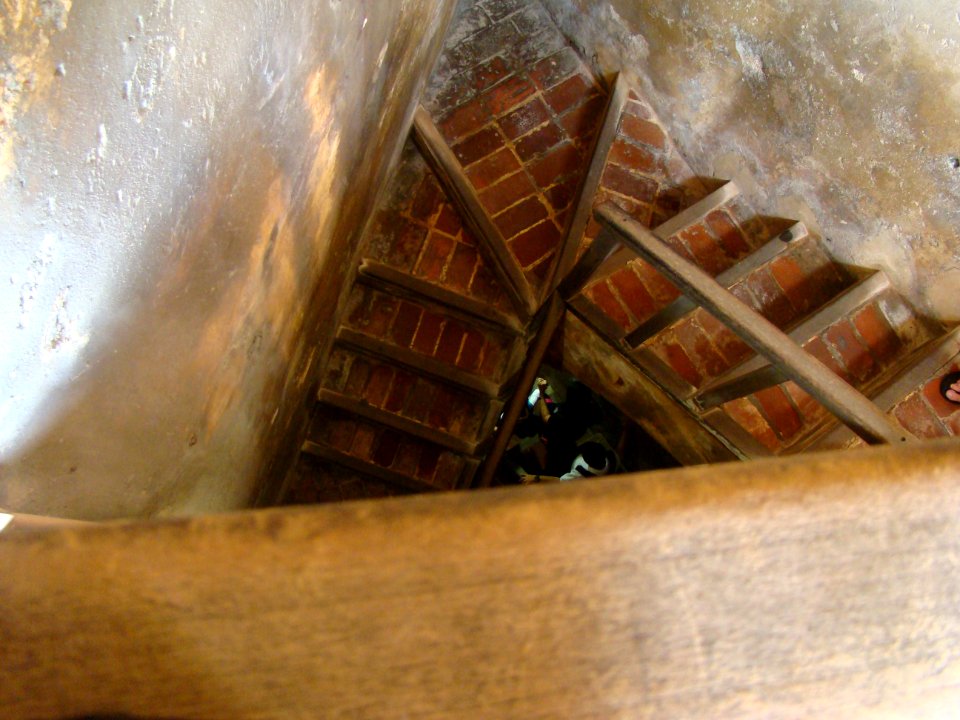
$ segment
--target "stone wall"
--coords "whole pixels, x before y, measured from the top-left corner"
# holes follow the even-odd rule
[[[27,0],[7,5],[0,20],[0,258],[5,276],[0,286],[0,508],[93,519],[226,510],[270,498],[296,452],[309,396],[361,232],[396,156],[453,10],[452,0],[411,0],[401,3],[253,0],[191,4],[162,0],[114,4]]]

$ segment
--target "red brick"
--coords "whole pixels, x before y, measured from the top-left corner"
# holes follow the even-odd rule
[[[640,119],[652,119],[653,115],[648,106],[638,100],[631,90],[631,96],[630,100],[626,105],[624,109],[624,113]]]
[[[503,347],[488,341],[484,344],[481,363],[478,374],[484,377],[491,378],[499,378],[502,372],[501,359],[503,355]]]
[[[601,182],[605,189],[628,196],[642,202],[651,202],[655,197],[658,187],[657,183],[649,178],[634,175],[625,169],[615,165],[610,164],[605,167]]]
[[[554,147],[566,139],[565,135],[554,123],[550,122],[515,141],[515,149],[522,162],[526,162]]]
[[[458,236],[458,241],[462,244],[471,247],[477,247],[477,243],[474,237],[467,228],[463,228],[459,237]]]
[[[872,303],[865,306],[854,315],[853,322],[861,338],[865,341],[873,355],[880,361],[884,362],[895,357],[901,346],[900,339],[876,304]]]
[[[825,408],[810,395],[792,381],[786,381],[782,386],[800,412],[801,417],[804,423],[811,425],[818,423],[830,414]]]
[[[561,234],[552,221],[546,220],[517,236],[509,244],[511,249],[522,268],[527,268],[557,247],[561,239]]]
[[[770,270],[798,312],[804,313],[825,303],[842,290],[844,284],[831,260],[809,242],[787,255],[780,255],[769,264]]]
[[[667,335],[658,340],[654,345],[654,349],[681,378],[694,387],[699,387],[702,381],[702,376],[681,345],[673,339],[672,334]]]
[[[824,338],[831,343],[852,376],[861,382],[867,379],[876,368],[876,364],[865,345],[856,337],[852,324],[844,318],[830,327],[824,334]]]
[[[580,69],[580,62],[573,50],[565,47],[562,51],[539,62],[535,65],[530,74],[534,82],[542,89],[550,88]]]
[[[455,244],[454,240],[448,236],[437,233],[431,233],[427,242],[422,248],[422,252],[415,269],[415,274],[436,282],[442,275],[449,256]]]
[[[627,266],[615,272],[610,276],[609,281],[626,307],[638,322],[642,322],[652,315],[657,309],[655,302],[645,287],[631,267]]]
[[[420,453],[420,445],[408,442],[401,444],[391,467],[395,472],[412,477],[414,476],[418,465]]]
[[[359,302],[348,316],[347,325],[375,337],[381,337],[385,334],[395,315],[397,307],[396,301],[388,296],[376,293],[362,293]]]
[[[501,118],[497,122],[506,137],[511,140],[525,135],[537,127],[547,122],[550,118],[549,111],[539,98],[535,98],[524,105]]]
[[[444,204],[434,226],[435,230],[439,231],[451,236],[456,236],[460,231],[462,227],[460,218],[453,206],[449,204]]]
[[[435,349],[437,341],[440,335],[444,318],[428,311],[425,311],[418,327],[412,347],[417,352],[427,355],[432,355]]]
[[[490,89],[481,97],[489,115],[498,116],[521,104],[535,92],[534,86],[523,77],[513,76]]]
[[[709,274],[714,277],[731,266],[732,262],[714,240],[704,225],[697,223],[684,230],[680,236],[690,250],[698,265]]]
[[[470,136],[452,148],[454,153],[464,167],[468,166],[504,147],[504,140],[499,131],[493,127],[488,127]]]
[[[662,174],[661,164],[655,155],[648,149],[627,143],[618,139],[613,143],[608,157],[608,161],[639,172],[650,175],[658,175]]]
[[[463,460],[460,456],[448,451],[441,453],[437,469],[434,475],[434,484],[439,487],[449,489],[453,489],[456,485],[459,479],[463,469]]]
[[[679,212],[683,206],[685,195],[682,189],[665,185],[658,187],[658,197],[656,202],[659,209],[666,214],[666,216],[671,217]]]
[[[432,480],[434,474],[436,470],[441,450],[439,447],[432,445],[424,445],[421,450],[419,461],[416,474],[418,478],[427,481]]]
[[[370,364],[360,357],[354,357],[343,391],[347,395],[353,397],[360,397],[363,390],[367,383],[370,372]]]
[[[480,193],[481,202],[489,213],[496,214],[517,202],[535,193],[536,188],[525,172],[517,172]]]
[[[686,318],[675,326],[673,331],[677,340],[703,377],[714,377],[718,376],[728,369],[729,365],[724,358],[714,346],[705,330],[694,322],[692,318]]]
[[[510,70],[503,58],[497,56],[488,62],[481,65],[472,71],[472,88],[478,91],[482,91],[505,77],[509,74]]]
[[[333,447],[344,451],[348,451],[353,442],[357,427],[357,423],[350,419],[345,419],[341,420],[332,420],[325,423],[326,437],[326,441]]]
[[[562,113],[582,103],[591,97],[597,94],[596,88],[587,82],[582,75],[577,74],[560,83],[553,88],[543,93],[547,102],[557,114]]]
[[[458,290],[464,291],[468,289],[478,261],[478,252],[472,247],[458,243],[448,267],[445,279],[446,284]]]
[[[960,405],[952,403],[944,398],[940,393],[939,386],[944,373],[941,373],[927,382],[922,389],[922,393],[923,397],[939,418],[947,418],[960,410]]]
[[[493,185],[501,179],[519,170],[521,166],[514,154],[509,149],[505,148],[473,165],[467,170],[467,175],[478,191]]]
[[[402,347],[409,347],[418,326],[422,312],[421,308],[401,300],[397,315],[391,329],[391,336],[396,343]]]
[[[444,327],[436,350],[435,357],[440,360],[448,363],[452,365],[456,362],[465,331],[463,327],[458,323],[448,320]]]
[[[526,200],[514,206],[495,217],[494,222],[506,238],[510,238],[547,217],[547,210],[539,199],[535,197],[531,197]]]
[[[756,300],[754,307],[766,318],[781,328],[786,327],[798,314],[780,286],[771,274],[769,267],[764,267],[752,273],[746,280],[746,284]]]
[[[740,398],[723,405],[724,411],[736,422],[770,451],[775,452],[780,448],[780,442],[776,434],[756,407],[747,398]]]
[[[358,425],[349,450],[349,454],[365,460],[370,459],[376,438],[376,429],[366,424],[358,424]]]
[[[575,176],[563,182],[555,185],[544,191],[543,195],[555,211],[560,211],[570,206],[576,196],[579,185],[579,178]]]
[[[403,415],[418,422],[424,422],[431,407],[437,392],[437,387],[434,383],[426,381],[422,378],[417,378],[412,390],[409,394],[409,399],[403,411]]]
[[[826,366],[833,372],[847,381],[851,379],[845,368],[836,360],[830,352],[826,343],[818,336],[804,343],[803,349]]]
[[[644,260],[636,260],[630,264],[643,282],[659,307],[663,307],[675,300],[680,294],[676,287],[661,273]]]
[[[756,392],[754,398],[756,403],[763,413],[769,424],[784,442],[788,441],[800,431],[803,425],[799,414],[783,390],[778,385]]]
[[[453,142],[460,138],[477,131],[489,122],[489,115],[482,102],[478,99],[465,104],[449,113],[439,124],[439,128],[448,142]]]
[[[578,170],[581,164],[580,153],[572,143],[565,143],[530,165],[528,169],[539,187],[544,188],[551,186],[566,176]]]
[[[593,135],[599,126],[606,103],[606,98],[598,96],[563,114],[560,119],[560,124],[571,139],[584,140]]]
[[[403,409],[416,378],[411,374],[401,370],[397,370],[389,394],[383,407],[383,409],[393,413],[398,413]]]
[[[432,216],[438,210],[441,203],[444,199],[443,191],[437,183],[433,176],[428,174],[424,178],[419,187],[411,203],[410,214],[414,219],[425,221]]]
[[[705,310],[698,309],[695,314],[696,321],[701,326],[713,345],[725,360],[729,367],[737,364],[748,357],[752,352],[749,346],[744,342],[731,330]]]
[[[373,367],[363,394],[363,399],[372,406],[377,407],[381,407],[387,397],[394,375],[394,369],[385,365],[377,365]]]
[[[408,271],[412,268],[427,236],[427,228],[420,224],[410,221],[403,217],[394,214],[389,219],[389,226],[385,227],[381,235],[386,243],[384,261],[395,268]]]
[[[739,258],[749,253],[750,247],[740,230],[732,221],[726,212],[720,210],[710,213],[706,218],[708,226],[728,255],[732,258]]]
[[[666,136],[662,129],[656,124],[647,120],[641,119],[629,114],[624,114],[620,128],[624,134],[633,140],[660,150],[666,149],[668,144]]]
[[[920,393],[914,392],[894,409],[894,415],[902,427],[918,438],[923,439],[932,439],[950,435],[937,415],[924,401]]]
[[[477,299],[490,304],[496,304],[503,294],[499,284],[492,272],[482,264],[479,264],[476,269],[469,290],[470,294]]]
[[[472,328],[467,328],[459,356],[456,363],[458,367],[467,371],[472,372],[476,371],[480,365],[482,351],[485,341],[483,334]]]
[[[621,304],[608,285],[606,281],[602,280],[594,284],[585,291],[585,295],[598,307],[600,311],[623,328],[628,330],[632,325],[631,320]]]
[[[431,427],[442,430],[446,430],[450,427],[456,408],[453,396],[450,390],[446,388],[440,388],[437,393],[434,402],[428,415],[427,422]]]
[[[401,437],[399,433],[391,430],[384,430],[380,435],[376,444],[376,448],[371,458],[374,463],[383,467],[389,467],[393,462],[401,443]]]

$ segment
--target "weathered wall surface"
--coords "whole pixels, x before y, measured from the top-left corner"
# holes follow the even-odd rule
[[[899,290],[940,319],[960,320],[960,159],[960,6],[945,0],[764,0],[677,2],[673,0],[544,0],[553,17],[604,73],[623,67],[639,74],[645,92],[696,172],[711,176],[739,179],[763,211],[804,220],[829,238],[831,251],[843,261],[887,270]]]
[[[315,363],[323,352],[350,257],[439,47],[453,4],[450,0],[361,1],[257,0],[180,3],[168,0],[73,4],[68,0],[11,0],[0,5],[0,457],[0,506],[22,511],[86,518],[159,515],[235,508],[254,502],[283,474],[295,450]]]

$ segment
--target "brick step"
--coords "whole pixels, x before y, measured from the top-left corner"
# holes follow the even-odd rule
[[[364,245],[364,255],[399,272],[494,308],[501,314],[508,315],[513,312],[513,305],[479,248],[476,239],[465,227],[459,213],[412,143],[407,142],[400,166],[392,178],[388,199],[381,209]]]
[[[476,451],[478,442],[490,431],[489,411],[491,399],[401,368],[387,361],[356,353],[337,346],[331,355],[323,385],[318,394],[319,401],[365,417],[370,420],[419,437],[463,453],[471,454]]]
[[[943,375],[958,369],[957,357],[960,352],[960,327],[956,327],[940,336],[922,345],[900,361],[894,370],[892,380],[869,394],[876,405],[889,414],[907,431],[919,439],[929,439],[954,435],[960,432],[960,407],[945,402],[939,391],[940,380]],[[861,445],[860,439],[843,425],[837,425],[802,449],[809,451],[831,450]]]
[[[853,275],[826,255],[814,236],[806,235],[788,243],[784,249],[767,262],[751,270],[730,286],[730,292],[783,330],[794,327],[810,314],[825,305],[856,281]],[[752,350],[737,335],[702,308],[698,308],[633,351],[633,356],[654,377],[679,398],[690,398],[710,381],[722,375],[752,355]]]
[[[864,304],[803,343],[803,348],[841,377],[869,397],[894,381],[903,363],[922,346],[941,335],[942,328],[931,324],[914,312],[894,289],[886,288]],[[772,454],[801,451],[813,443],[837,421],[830,413],[791,380],[726,403],[718,408]],[[715,423],[718,417],[705,414],[704,418]]]
[[[477,326],[432,310],[411,299],[404,299],[358,283],[351,291],[340,332],[347,331],[353,336],[362,335],[379,345],[386,344],[402,363],[413,366],[422,365],[434,374],[445,373],[461,381],[465,376],[476,379],[465,381],[472,387],[498,387],[503,378],[513,372],[519,360],[517,344],[512,335]]]
[[[323,414],[313,420],[302,450],[344,467],[393,485],[414,490],[450,490],[469,485],[477,464],[475,460],[431,442],[423,440],[329,406]]]
[[[386,482],[379,478],[360,473],[354,470],[303,451],[299,456],[290,487],[285,499],[286,504],[312,504],[383,498],[410,494],[411,490],[401,486]]]

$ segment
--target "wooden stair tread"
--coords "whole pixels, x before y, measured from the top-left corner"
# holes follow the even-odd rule
[[[368,475],[390,484],[421,492],[443,490],[448,488],[440,487],[411,476],[406,475],[367,461],[344,452],[325,443],[307,439],[303,443],[300,451],[340,465],[358,473]]]

